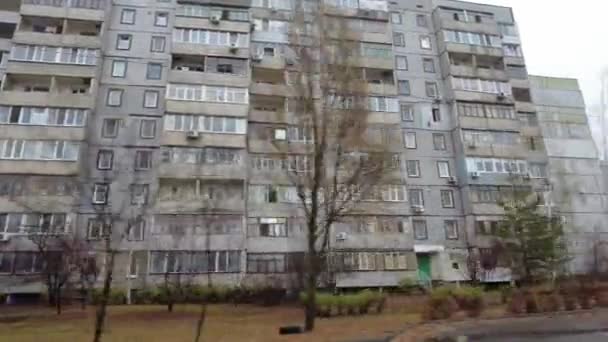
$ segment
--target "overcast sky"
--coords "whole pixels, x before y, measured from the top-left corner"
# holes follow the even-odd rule
[[[600,101],[600,83],[599,79],[601,71],[608,66],[608,41],[603,40],[608,34],[608,21],[606,15],[608,11],[608,0],[469,0],[475,2],[513,7],[515,19],[519,27],[523,50],[529,74],[577,78],[580,83],[589,111],[591,127],[596,138],[601,135],[598,125],[599,121],[597,108]]]
[[[508,6],[513,8],[516,20],[519,26],[523,49],[529,73],[551,76],[570,77],[579,79],[588,106],[599,102],[599,72],[608,65],[608,41],[603,40],[608,34],[608,24],[606,14],[608,10],[608,1],[602,0],[471,0],[475,2]]]

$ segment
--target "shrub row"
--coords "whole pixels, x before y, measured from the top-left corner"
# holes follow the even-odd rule
[[[453,314],[460,310],[465,311],[469,317],[478,317],[484,309],[483,292],[482,288],[468,286],[454,287],[446,287],[437,288],[431,292],[423,314],[424,318],[431,320],[446,319],[450,318]]]
[[[364,290],[357,293],[349,294],[336,295],[325,293],[317,293],[315,302],[317,313],[320,317],[327,317],[345,315],[367,314],[372,310],[377,313],[381,313],[384,309],[387,297],[386,294],[369,290]],[[305,293],[300,293],[300,299],[302,303],[306,303],[307,297]]]
[[[132,298],[132,304],[167,304],[172,301],[174,304],[195,303],[199,303],[203,301],[214,303],[245,303],[262,305],[266,306],[279,305],[285,297],[286,292],[283,288],[265,287],[254,288],[252,287],[204,286],[200,285],[187,285],[189,286],[173,287],[160,286],[158,287],[149,287],[133,291]],[[126,291],[122,289],[118,289],[112,288],[109,298],[109,305],[120,305],[126,303]],[[94,289],[91,295],[91,300],[93,304],[99,303],[102,297],[102,293],[101,289]]]

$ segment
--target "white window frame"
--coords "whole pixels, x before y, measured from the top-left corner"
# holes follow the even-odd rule
[[[428,226],[426,220],[412,220],[412,223],[414,235],[414,239],[417,240],[428,240]],[[423,230],[424,234],[419,234],[421,233],[419,229],[416,228],[423,228]]]
[[[444,225],[445,235],[446,239],[451,240],[458,240],[459,238],[459,234],[458,221],[456,220],[444,220]]]
[[[160,93],[158,91],[150,90],[145,90],[144,93],[144,102],[143,107],[146,108],[158,108],[159,102]]]
[[[416,149],[417,147],[417,141],[416,132],[405,131],[404,133],[403,131],[404,146],[408,149]]]
[[[432,50],[432,46],[431,37],[426,35],[422,35],[419,37],[420,43],[420,48],[426,50]]]
[[[450,178],[451,176],[451,172],[450,168],[449,161],[437,161],[437,169],[439,178]]]
[[[442,207],[443,208],[455,208],[454,190],[440,190],[440,199]],[[445,203],[444,199],[448,199],[447,203],[446,201]],[[443,198],[445,194],[447,197]]]
[[[123,8],[121,12],[120,23],[123,24],[131,25],[135,24],[136,16],[136,11],[135,9],[127,8]]]
[[[100,170],[112,170],[113,166],[114,151],[112,150],[106,150],[102,149],[98,151],[97,160],[97,169]],[[109,159],[106,164],[103,163],[104,159],[103,155],[109,155]]]
[[[125,60],[113,60],[112,63],[112,69],[111,76],[117,78],[122,78],[126,77],[127,70],[128,66],[128,62]],[[122,69],[119,68],[119,66],[122,66]]]
[[[102,183],[96,183],[93,187],[92,203],[95,204],[107,204],[108,202],[109,190],[110,190],[109,185],[110,184]]]
[[[418,178],[421,176],[420,169],[420,161],[418,160],[406,160],[406,173],[408,177],[414,178]],[[416,166],[415,167],[414,173],[410,173],[410,167],[408,167],[409,162],[410,163],[412,163]]]

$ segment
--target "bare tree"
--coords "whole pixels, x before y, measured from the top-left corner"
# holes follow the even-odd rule
[[[72,283],[79,281],[83,275],[82,272],[89,271],[81,266],[87,262],[90,248],[87,242],[79,238],[77,234],[71,235],[67,235],[62,232],[44,231],[34,231],[29,234],[29,238],[36,247],[41,266],[41,271],[47,290],[50,304],[55,306],[57,314],[61,314],[64,289]]]
[[[316,314],[316,291],[320,275],[327,258],[331,226],[340,219],[353,213],[361,199],[382,196],[382,185],[388,158],[382,141],[375,141],[369,123],[369,102],[367,84],[363,76],[364,72],[357,62],[358,43],[350,37],[344,19],[329,16],[322,4],[307,2],[299,2],[296,6],[290,37],[290,47],[295,56],[296,66],[290,71],[293,90],[293,107],[284,119],[292,125],[287,131],[286,140],[275,136],[275,147],[288,163],[288,177],[295,190],[296,202],[306,221],[305,294],[305,331],[313,331]],[[298,136],[298,144],[289,141],[294,134]]]

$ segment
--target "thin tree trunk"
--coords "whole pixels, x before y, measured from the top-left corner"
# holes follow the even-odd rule
[[[174,304],[172,300],[171,299],[168,303],[167,308],[168,312],[170,313],[174,312],[173,311]]]
[[[56,314],[59,315],[61,314],[61,309],[62,311],[61,304],[62,306],[61,299],[61,288],[59,287],[57,287],[55,293],[55,302]]]
[[[102,337],[106,315],[107,308],[107,304],[108,304],[111,286],[114,262],[114,251],[109,252],[108,261],[106,264],[105,276],[101,299],[96,315],[95,330],[93,342],[100,342]],[[107,248],[108,250],[111,248]]]
[[[305,316],[305,331],[309,332],[314,329],[316,314],[316,277],[313,270],[307,275],[306,280],[306,293]]]
[[[199,342],[203,329],[206,318],[207,306],[203,298],[203,302],[201,305],[201,310],[197,324],[196,332],[194,342]]]

